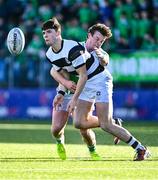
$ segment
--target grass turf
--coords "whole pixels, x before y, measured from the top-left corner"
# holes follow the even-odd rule
[[[103,161],[91,161],[86,145],[84,145],[79,134],[79,131],[74,129],[72,126],[67,126],[65,131],[66,139],[67,160],[65,161],[60,160],[57,155],[55,141],[51,139],[50,130],[50,125],[41,123],[30,123],[26,122],[21,124],[17,122],[0,122],[0,179],[72,179],[158,179],[158,130],[157,132],[158,123],[154,122],[141,122],[124,124],[124,126],[132,132],[143,144],[147,145],[152,153],[152,156],[149,160],[140,162],[132,162],[134,152],[132,148],[121,142],[119,146],[113,146],[113,137],[104,132],[99,129],[95,130],[97,138],[97,152],[103,157]]]

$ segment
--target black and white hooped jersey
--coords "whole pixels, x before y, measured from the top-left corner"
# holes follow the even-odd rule
[[[70,73],[78,75],[77,74],[76,69],[77,69],[86,64],[88,79],[89,79],[95,75],[103,71],[104,69],[99,63],[98,58],[93,55],[95,53],[90,54],[85,48],[83,43],[81,46],[81,44],[75,41],[71,40],[64,40],[66,39],[62,40],[62,45],[61,49],[57,52],[54,52],[52,48],[50,47],[46,53],[46,56],[49,61],[58,72],[63,69],[67,70]]]

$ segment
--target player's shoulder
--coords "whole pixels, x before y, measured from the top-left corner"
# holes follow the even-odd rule
[[[79,42],[71,40],[64,40],[64,48],[67,49],[68,47],[69,53],[70,54],[75,53],[77,51],[84,51],[85,50],[84,46],[82,46]]]
[[[71,61],[75,60],[77,58],[82,54],[85,53],[85,49],[79,42],[71,40],[64,40],[64,48],[67,49],[68,55],[68,59]]]
[[[70,48],[73,48],[74,46],[78,46],[78,42],[77,41],[64,39],[64,45]]]
[[[85,41],[81,41],[83,42],[79,42],[80,45],[84,47],[85,47]]]

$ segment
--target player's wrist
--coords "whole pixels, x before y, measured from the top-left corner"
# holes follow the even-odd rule
[[[62,81],[62,85],[65,87],[67,87],[67,85],[69,82],[69,80],[65,79]]]
[[[60,90],[56,93],[64,96],[65,94],[66,93],[62,90]]]

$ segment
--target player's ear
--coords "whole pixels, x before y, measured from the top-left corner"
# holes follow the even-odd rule
[[[58,30],[56,33],[57,36],[60,36],[61,34],[60,30],[59,32]]]
[[[90,38],[92,36],[91,33],[88,33],[88,38]]]

